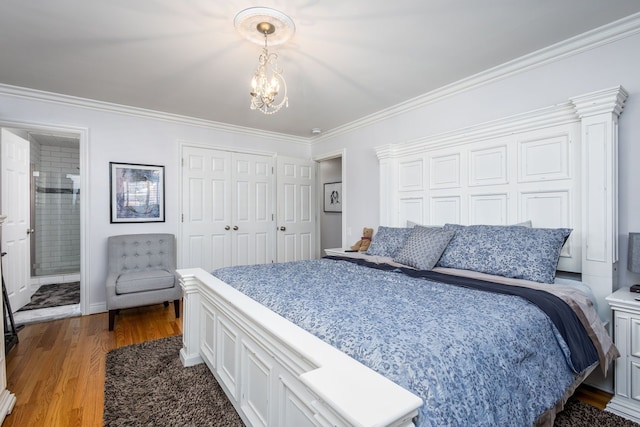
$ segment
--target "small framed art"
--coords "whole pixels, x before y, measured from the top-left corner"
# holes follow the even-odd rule
[[[164,189],[164,166],[160,166],[136,164],[110,162],[110,202],[111,223],[165,222]]]
[[[334,183],[324,183],[324,212],[342,212],[342,182],[336,182]]]

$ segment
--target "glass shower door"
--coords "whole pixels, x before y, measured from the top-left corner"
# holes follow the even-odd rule
[[[80,191],[78,147],[48,145],[40,144],[36,162],[32,162],[31,189],[31,255],[32,277],[58,275],[76,273],[80,272]]]

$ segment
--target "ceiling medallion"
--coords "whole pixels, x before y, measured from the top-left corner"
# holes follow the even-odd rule
[[[283,106],[288,108],[287,84],[282,74],[283,70],[278,64],[278,54],[268,52],[268,41],[272,46],[284,43],[295,33],[295,25],[289,17],[276,10],[262,7],[256,7],[243,10],[237,14],[234,20],[234,25],[237,31],[245,38],[255,43],[264,44],[263,48],[258,60],[258,66],[252,79],[250,92],[251,98],[250,109],[258,110],[265,114],[272,114],[280,110]]]

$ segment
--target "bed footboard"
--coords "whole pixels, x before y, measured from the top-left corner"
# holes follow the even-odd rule
[[[252,426],[412,426],[423,400],[300,328],[201,269],[177,270],[184,293],[183,346],[180,355],[183,365],[188,366],[205,362],[246,424]]]

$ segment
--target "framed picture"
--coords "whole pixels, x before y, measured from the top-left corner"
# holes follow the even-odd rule
[[[324,212],[342,212],[342,182],[336,182],[334,183],[324,183]]]
[[[159,166],[136,164],[110,162],[110,202],[111,223],[165,222],[164,185],[164,166]]]

